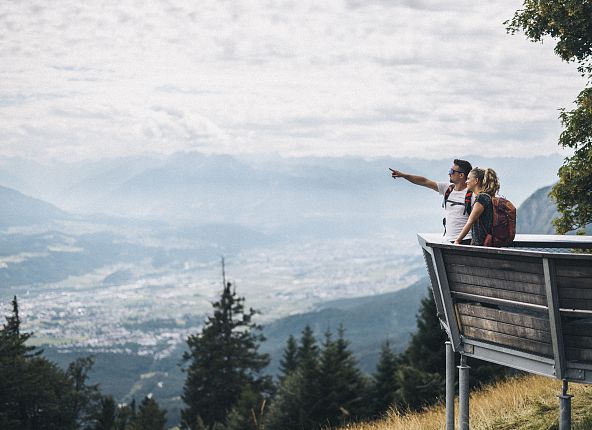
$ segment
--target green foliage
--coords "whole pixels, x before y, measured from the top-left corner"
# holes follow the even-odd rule
[[[41,352],[32,353],[36,347],[27,346],[26,343],[28,339],[32,336],[32,333],[21,333],[20,327],[21,323],[19,313],[17,297],[15,295],[12,302],[12,314],[6,317],[6,322],[0,332],[0,357],[8,358],[13,357],[27,357],[33,355],[39,355]]]
[[[445,375],[445,343],[447,336],[440,326],[435,303],[431,289],[429,289],[426,296],[422,299],[417,316],[417,331],[413,334],[406,350],[401,357],[406,364],[428,373],[436,373],[441,375]]]
[[[79,427],[85,428],[83,423],[92,422],[92,417],[97,415],[97,409],[101,409],[105,400],[101,396],[98,385],[88,385],[87,382],[89,377],[89,373],[93,368],[95,361],[94,357],[81,357],[69,364],[66,374],[69,383],[72,388],[72,397],[71,410],[72,414],[76,419]]]
[[[100,401],[100,407],[98,412],[96,415],[96,422],[94,426],[93,425],[93,430],[112,430],[115,428],[116,420],[117,406],[115,400],[110,396],[105,396]]]
[[[53,364],[35,354],[31,354],[32,348],[25,345],[32,333],[21,333],[17,299],[14,296],[12,314],[6,318],[6,322],[0,332],[0,427],[7,430],[50,429],[69,429],[74,427],[76,421],[71,409],[73,394],[66,374]]]
[[[417,410],[423,407],[437,402],[445,391],[445,379],[441,374],[428,372],[409,365],[400,365],[396,372],[396,381],[399,387],[396,394],[398,399],[397,408],[401,410]]]
[[[583,74],[592,74],[592,65],[589,58],[592,51],[592,2],[588,0],[524,0],[524,9],[518,10],[510,21],[506,21],[507,29],[513,34],[521,30],[532,41],[542,41],[544,36],[550,36],[558,41],[554,52],[565,61],[574,61],[579,63],[578,70]]]
[[[559,145],[574,150],[574,154],[566,159],[559,171],[559,182],[554,185],[550,195],[556,202],[561,215],[554,223],[557,231],[561,234],[574,230],[584,231],[586,225],[592,223],[592,89],[588,87],[581,91],[576,100],[576,109],[569,111],[561,110],[560,118],[564,129],[559,140]],[[522,30],[531,41],[542,41],[545,36],[550,36],[556,40],[555,52],[566,62],[576,62],[580,73],[592,81],[592,0],[524,0],[524,9],[517,11],[512,20],[506,22],[508,31],[512,33]]]
[[[280,380],[284,379],[286,376],[296,370],[298,366],[298,348],[297,343],[294,336],[290,335],[287,341],[280,364]]]
[[[375,374],[373,375],[374,381],[371,393],[372,414],[376,416],[382,415],[391,408],[395,407],[398,399],[397,393],[400,388],[396,375],[397,370],[400,364],[400,358],[391,350],[389,342],[387,340],[382,347],[379,361],[377,365]]]
[[[297,368],[282,379],[277,396],[275,397],[266,421],[266,428],[282,430],[317,429],[327,426],[337,425],[367,415],[367,382],[361,373],[344,337],[344,330],[340,328],[338,338],[333,340],[330,331],[326,333],[322,347],[319,351],[312,329],[308,325],[303,331],[297,355],[298,359]]]
[[[183,428],[196,429],[200,419],[207,428],[217,423],[224,424],[228,414],[237,404],[244,389],[248,386],[254,393],[265,393],[271,390],[271,378],[260,374],[269,362],[269,356],[258,352],[259,344],[265,339],[261,333],[261,327],[252,321],[256,311],[252,309],[246,312],[244,306],[244,298],[238,297],[230,282],[224,284],[221,299],[213,304],[214,314],[207,319],[200,334],[189,336],[187,341],[190,351],[184,354],[184,360],[189,363],[182,397],[187,407],[181,411]]]
[[[152,398],[147,396],[143,400],[138,408],[138,412],[129,430],[165,430],[166,417],[166,411],[161,410],[157,402]]]
[[[227,422],[224,430],[262,430],[264,427],[264,418],[266,411],[266,401],[260,393],[256,393],[248,386],[243,389],[243,391],[237,403],[228,415]]]
[[[557,207],[562,216],[554,221],[557,231],[562,234],[574,230],[584,230],[587,224],[592,223],[592,88],[585,88],[576,99],[577,108],[570,112],[561,112],[561,119],[565,128],[560,137],[560,145],[576,149],[574,154],[566,159],[559,171],[559,182],[555,184],[550,194],[557,203]]]
[[[266,419],[266,428],[273,430],[299,430],[305,428],[313,428],[316,424],[312,414],[320,394],[318,389],[319,367],[319,350],[313,330],[308,325],[302,330],[300,342],[296,354],[296,369],[283,377],[278,390],[269,409]]]
[[[88,374],[94,362],[93,358],[82,358],[72,363],[65,372],[56,365],[41,356],[42,351],[34,351],[34,348],[26,345],[26,341],[31,337],[32,333],[22,333],[20,327],[21,323],[18,310],[18,304],[16,296],[12,303],[12,312],[0,331],[0,427],[4,430],[63,430],[92,428],[96,421],[91,417],[100,397],[97,387],[87,385]]]
[[[332,340],[330,330],[326,334],[319,362],[319,377],[317,381],[319,396],[314,409],[311,413],[313,417],[317,417],[317,423],[326,423],[333,426],[368,415],[368,409],[366,400],[368,391],[367,382],[357,367],[357,363],[349,349],[349,343],[344,337],[344,328],[340,326],[337,340]]]

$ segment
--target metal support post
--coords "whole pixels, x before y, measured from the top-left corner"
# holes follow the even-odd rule
[[[470,395],[469,386],[469,371],[470,367],[466,363],[466,356],[461,353],[460,365],[458,366],[459,372],[459,426],[460,430],[469,430],[469,393]]]
[[[454,416],[455,383],[455,354],[452,347],[452,343],[450,341],[446,341],[446,417],[446,430],[454,430],[455,425]]]
[[[560,411],[559,430],[571,430],[571,399],[574,395],[567,394],[568,388],[568,384],[567,380],[562,380],[562,393],[559,397],[560,401]]]

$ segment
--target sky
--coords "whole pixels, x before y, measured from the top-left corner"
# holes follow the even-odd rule
[[[0,6],[0,155],[70,161],[145,154],[170,154],[181,151],[235,154],[278,154],[284,156],[336,156],[448,158],[452,154],[477,154],[518,157],[558,152],[559,108],[569,107],[585,84],[573,64],[563,63],[553,52],[553,40],[532,44],[522,34],[508,35],[503,24],[523,2],[515,0],[445,0],[337,1],[115,0],[84,2],[65,0],[5,0]]]

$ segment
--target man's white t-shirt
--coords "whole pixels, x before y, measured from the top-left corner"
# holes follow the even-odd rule
[[[446,230],[444,240],[453,242],[456,239],[468,220],[469,213],[464,213],[465,209],[465,198],[467,190],[466,188],[461,191],[452,190],[445,206]],[[447,190],[453,184],[449,183],[439,182],[437,183],[439,195],[440,193],[443,197]],[[464,239],[472,239],[470,230]],[[472,206],[474,203],[475,197],[473,194],[471,204]]]

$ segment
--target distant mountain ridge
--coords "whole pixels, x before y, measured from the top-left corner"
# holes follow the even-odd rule
[[[409,241],[415,241],[413,231],[439,231],[441,224],[440,196],[432,191],[390,177],[389,166],[438,181],[448,181],[447,174],[451,159],[431,160],[390,157],[371,158],[355,157],[302,157],[211,155],[198,152],[186,152],[159,158],[141,157],[67,163],[44,164],[22,159],[0,158],[0,179],[7,185],[76,213],[99,214],[181,224],[227,223],[244,225],[258,232],[284,235],[291,239],[305,237],[334,237],[376,235],[399,235]],[[532,190],[556,180],[556,172],[563,160],[559,155],[524,159],[467,157],[474,165],[492,167],[498,172],[502,185],[502,193],[519,205]]]
[[[553,219],[558,218],[560,215],[556,204],[549,195],[553,186],[548,186],[539,189],[529,196],[517,210],[517,234],[557,234],[553,223]],[[592,234],[592,223],[586,227],[586,234]]]
[[[0,186],[0,200],[2,203],[0,206],[0,228],[4,228],[16,226],[23,226],[35,224],[43,224],[60,219],[65,219],[70,216],[64,211],[51,204],[35,198],[28,196],[10,188]]]
[[[526,199],[518,209],[517,214],[517,233],[522,234],[556,234],[555,229],[552,223],[553,219],[560,216],[555,203],[549,196],[552,186],[548,186],[539,189]]]

